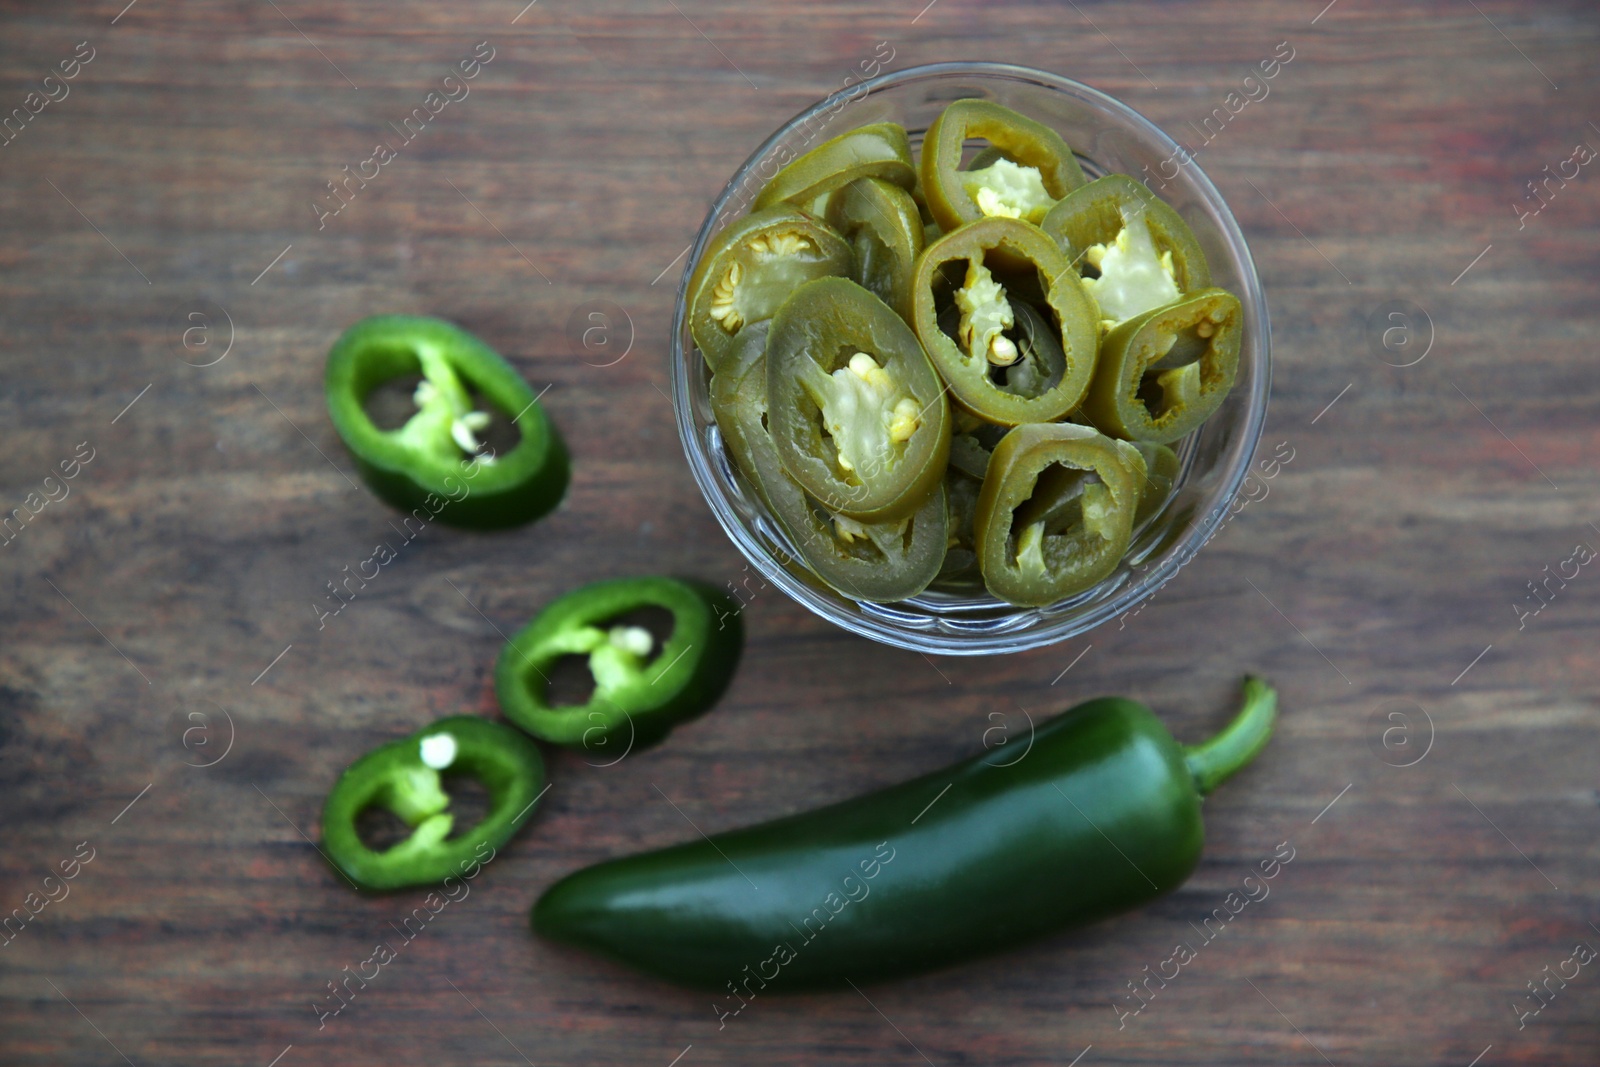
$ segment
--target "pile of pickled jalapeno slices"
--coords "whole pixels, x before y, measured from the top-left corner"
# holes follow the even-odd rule
[[[949,105],[928,129],[917,160],[900,125],[880,122],[850,131],[791,161],[768,182],[746,215],[713,237],[688,285],[690,331],[712,374],[710,396],[716,423],[733,460],[817,576],[851,599],[886,603],[918,595],[936,581],[950,590],[983,588],[1014,606],[1045,606],[1093,587],[1117,567],[1137,530],[1163,506],[1179,470],[1172,446],[1215,412],[1236,380],[1242,311],[1235,295],[1211,285],[1204,253],[1178,213],[1126,174],[1087,180],[1070,148],[1054,130],[996,103],[968,98]]]

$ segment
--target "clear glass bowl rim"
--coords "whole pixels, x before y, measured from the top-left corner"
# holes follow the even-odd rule
[[[837,104],[846,93],[858,99],[880,91],[931,78],[962,76],[1023,82],[1064,93],[1115,114],[1129,127],[1175,154],[1181,147],[1156,125],[1122,101],[1072,79],[1026,66],[983,61],[949,61],[915,66],[877,76],[823,98],[778,127],[738,167],[708,211],[689,250],[676,295],[670,350],[673,402],[679,437],[694,479],[714,516],[741,553],[765,578],[810,611],[848,631],[891,646],[938,655],[976,655],[1019,652],[1057,643],[1093,629],[1141,604],[1181,570],[1216,533],[1249,472],[1266,418],[1271,381],[1270,324],[1264,293],[1248,245],[1227,202],[1192,157],[1185,165],[1190,179],[1217,214],[1224,236],[1241,269],[1245,309],[1260,324],[1240,358],[1255,354],[1242,438],[1201,519],[1164,552],[1165,559],[1084,613],[1063,616],[1027,630],[986,633],[933,632],[897,626],[888,619],[856,613],[833,601],[843,594],[822,592],[792,574],[756,539],[718,483],[695,424],[690,391],[690,350],[684,347],[688,283],[724,209],[767,153],[795,129]]]

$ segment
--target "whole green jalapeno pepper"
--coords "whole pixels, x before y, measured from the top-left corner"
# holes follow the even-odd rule
[[[911,516],[879,523],[861,523],[827,511],[784,471],[767,422],[765,343],[769,323],[757,323],[744,332],[711,384],[710,397],[717,426],[735,463],[814,574],[838,592],[857,601],[894,602],[920,594],[939,573],[947,539],[946,491],[937,488]]]
[[[569,458],[561,438],[537,402],[537,394],[501,356],[475,336],[441,319],[385,314],[362,320],[348,329],[330,350],[325,371],[326,401],[334,427],[354,457],[360,473],[374,493],[393,506],[410,511],[425,509],[444,522],[465,527],[498,528],[521,524],[545,514],[560,502],[569,480]],[[381,430],[365,407],[369,397],[384,384],[421,375],[412,398],[416,411],[398,428]],[[474,391],[514,426],[520,438],[512,448],[498,455],[477,439],[493,422],[492,412],[475,408]]]
[[[1218,408],[1236,381],[1241,341],[1241,312],[1239,300],[1225,290],[1210,287],[1128,319],[1106,336],[1092,383],[1084,399],[1082,413],[1093,425],[1112,436],[1155,443],[1171,443],[1189,434]]]
[[[1179,887],[1196,865],[1203,845],[1202,798],[1253,759],[1268,742],[1276,716],[1276,693],[1259,679],[1245,678],[1243,708],[1222,732],[1198,746],[1179,745],[1150,709],[1127,699],[1102,698],[1079,705],[1013,742],[903,784],[807,813],[581,869],[548,889],[532,908],[532,927],[544,936],[600,952],[672,981],[741,996],[712,1008],[723,1018],[755,994],[857,983],[915,973],[1092,922],[1139,906]]]
[[[913,324],[933,363],[960,404],[990,422],[1006,425],[1054,421],[1073,409],[1082,399],[1093,374],[1098,337],[1095,308],[1061,251],[1036,227],[1012,219],[988,218],[964,226],[927,246],[919,260],[913,287],[914,311]]]
[[[865,524],[901,519],[917,511],[939,485],[947,463],[949,406],[943,385],[912,329],[875,295],[845,278],[825,278],[806,283],[794,292],[774,317],[765,349],[769,426],[784,468],[795,481],[829,511]]]
[[[697,263],[687,289],[691,335],[713,373],[743,326],[770,318],[800,283],[820,277],[850,274],[854,262],[850,248],[832,228],[789,205],[779,205],[734,221],[712,239]]]
[[[948,233],[965,223],[988,217],[1006,217],[1038,224],[1057,202],[1085,183],[1085,177],[1070,147],[1054,130],[995,102],[966,98],[949,104],[930,126],[924,138],[920,163],[920,184],[934,220]],[[995,151],[980,153],[972,169],[962,170],[960,165],[967,140],[986,139]]]
[[[1090,427],[1069,423],[1023,425],[1009,432],[993,451],[973,521],[978,562],[991,594],[1018,606],[1046,606],[1089,588],[1111,573],[1128,549],[1133,521],[1147,475],[1144,458],[1129,443],[1110,439]]]
[[[354,762],[339,778],[324,805],[322,817],[323,850],[328,859],[359,888],[378,891],[440,882],[451,875],[462,876],[464,867],[483,860],[482,849],[497,850],[527,820],[544,789],[544,764],[537,748],[525,735],[503,724],[471,716],[455,716],[436,721],[405,738],[378,747]],[[445,773],[468,775],[478,780],[489,793],[489,810],[476,825],[457,828],[441,778]],[[382,851],[370,847],[360,838],[355,821],[367,808],[386,808],[413,829],[412,835]]]

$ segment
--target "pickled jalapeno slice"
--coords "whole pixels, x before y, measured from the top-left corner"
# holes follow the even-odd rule
[[[1241,338],[1241,309],[1238,299],[1224,290],[1210,287],[1122,322],[1105,338],[1095,376],[1083,404],[1084,417],[1103,432],[1129,440],[1168,444],[1186,436],[1216,411],[1232,387],[1237,373]]]
[[[1209,268],[1193,232],[1175,210],[1127,175],[1113,174],[1096,180],[1068,195],[1046,215],[1040,227],[1053,238],[1081,275],[1084,287],[1097,303],[1104,333],[1134,316],[1209,286]]]
[[[832,193],[827,205],[827,220],[853,248],[855,268],[852,278],[894,309],[907,322],[912,314],[912,289],[917,260],[923,250],[925,233],[915,201],[906,190],[880,178],[861,178]]]
[[[979,566],[990,593],[1018,606],[1044,606],[1090,588],[1111,573],[1126,552],[1146,470],[1143,458],[1129,443],[1113,440],[1090,428],[1069,423],[1021,425],[1007,434],[994,451],[977,505],[973,528]]]
[[[812,571],[833,588],[851,599],[874,602],[896,602],[919,594],[937,577],[946,552],[949,518],[944,489],[936,489],[913,515],[879,524],[860,523],[827,511],[784,471],[767,422],[765,341],[742,334],[731,357],[712,382],[711,401],[718,425],[739,468]],[[751,333],[763,332],[767,325],[759,323]]]
[[[848,244],[828,226],[790,206],[783,205],[736,220],[712,239],[699,261],[688,286],[690,332],[713,373],[743,326],[769,318],[799,284],[820,277],[849,275],[854,261]]]
[[[920,168],[921,187],[934,220],[947,232],[965,223],[988,217],[1006,217],[1038,224],[1055,204],[1087,181],[1071,149],[1055,130],[1001,105],[977,98],[950,103],[929,128],[923,142]],[[960,165],[967,140],[984,139],[995,152],[984,151],[972,162],[983,165],[963,170]]]
[[[918,510],[942,480],[949,452],[949,406],[944,387],[914,333],[887,304],[847,278],[824,278],[804,284],[783,304],[773,322],[766,346],[768,421],[784,468],[797,483],[831,512],[859,522],[875,523],[904,517]]]
[[[881,178],[909,190],[917,178],[905,128],[895,123],[885,122],[858,127],[826,142],[787,164],[771,179],[757,196],[753,206],[756,212],[782,202],[806,208],[835,190],[863,177]]]
[[[914,327],[938,370],[961,405],[990,422],[1006,425],[1054,421],[1072,410],[1081,400],[1093,375],[1098,334],[1095,308],[1063,255],[1038,228],[1012,219],[990,218],[966,225],[931,244],[920,258],[914,286]]]

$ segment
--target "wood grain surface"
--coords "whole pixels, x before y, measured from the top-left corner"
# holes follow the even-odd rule
[[[723,0],[388,2],[149,0],[49,4],[0,2],[0,115],[19,107],[0,152],[0,508],[44,505],[0,550],[0,915],[23,909],[0,946],[0,1061],[7,1065],[718,1064],[1593,1064],[1600,1049],[1600,969],[1570,962],[1579,943],[1600,947],[1598,573],[1553,579],[1581,542],[1598,550],[1600,176],[1574,148],[1600,149],[1599,12],[1588,2],[1134,2],[736,3]],[[929,658],[848,637],[752,579],[743,667],[718,710],[621,763],[551,752],[552,788],[530,826],[334,1017],[316,1009],[425,896],[360,897],[339,881],[312,845],[322,798],[342,766],[367,749],[451,712],[496,713],[489,672],[506,633],[579,581],[659,571],[740,584],[748,574],[690,480],[667,401],[666,339],[684,250],[721,183],[771,129],[842,82],[882,41],[895,69],[946,59],[1004,59],[1060,72],[1118,96],[1191,145],[1240,218],[1269,295],[1276,369],[1263,458],[1284,441],[1293,457],[1214,543],[1138,614],[1053,649],[983,660]],[[1108,692],[1144,699],[1186,740],[1219,724],[1246,668],[1282,689],[1282,728],[1261,761],[1209,801],[1202,867],[1175,896],[1090,930],[917,979],[836,994],[760,998],[720,1030],[711,1000],[532,938],[525,914],[536,893],[580,864],[810,807],[910,777],[980,749],[986,731]],[[483,336],[532,381],[574,452],[574,484],[560,512],[528,529],[487,536],[429,527],[339,615],[317,620],[326,587],[394,535],[394,514],[360,486],[322,406],[322,359],[345,325],[373,312],[437,313]],[[483,41],[493,59],[334,216],[328,183],[355,169]],[[1294,858],[1212,943],[1196,930],[1285,841]],[[1294,58],[1202,146],[1204,122],[1285,41]],[[1135,1016],[1129,986],[1158,970],[1181,941],[1197,953]],[[569,324],[611,307],[611,366],[576,344]],[[78,466],[63,498],[43,500],[62,462]]]

